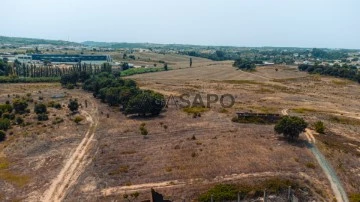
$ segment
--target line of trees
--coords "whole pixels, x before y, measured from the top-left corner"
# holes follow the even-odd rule
[[[150,90],[143,90],[139,89],[135,81],[127,79],[125,80],[115,76],[115,75],[108,72],[103,72],[86,80],[83,84],[83,89],[87,91],[93,92],[93,96],[97,98],[101,99],[102,102],[106,103],[110,106],[120,106],[124,114],[129,115],[136,114],[141,116],[154,115],[159,115],[163,109],[165,105],[165,99],[163,95]]]
[[[97,74],[104,71],[111,72],[111,66],[108,62],[101,65],[83,64],[79,63],[69,67],[70,68],[61,68],[57,66],[41,65],[41,66],[33,64],[29,64],[21,63],[15,59],[15,62],[11,64],[6,61],[0,60],[0,76],[14,76],[31,78],[42,77],[60,77],[66,74],[69,74],[75,72],[79,73],[84,72],[88,74]]]
[[[235,61],[233,65],[233,66],[239,68],[237,69],[248,70],[254,70],[256,68],[256,64],[262,64],[262,61],[255,61],[247,59],[241,58],[240,58],[236,60]]]
[[[299,71],[305,71],[309,73],[333,76],[337,77],[344,78],[360,82],[360,73],[357,68],[356,66],[350,66],[346,64],[345,64],[341,66],[337,64],[333,66],[326,66],[317,64],[313,65],[312,65],[303,64],[298,66]]]

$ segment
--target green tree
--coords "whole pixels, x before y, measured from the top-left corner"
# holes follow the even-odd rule
[[[61,76],[61,78],[60,83],[64,86],[68,85],[66,84],[71,84],[76,85],[76,84],[78,80],[78,74],[76,72],[72,72],[72,73],[65,74]]]
[[[91,76],[88,72],[84,71],[82,71],[79,73],[79,77],[78,78],[80,82],[83,82],[90,78]]]
[[[47,113],[47,106],[45,104],[41,103],[37,104],[35,104],[34,111],[36,114],[42,114]]]
[[[149,114],[153,115],[157,115],[160,114],[165,104],[165,100],[163,95],[158,93],[153,92],[148,90],[145,90],[135,96],[129,100],[129,102],[126,107],[125,112],[125,114],[136,114],[140,115],[145,116]]]
[[[68,104],[68,108],[74,113],[74,112],[78,111],[79,106],[78,101],[77,99],[70,99]]]
[[[26,108],[28,107],[28,103],[25,100],[21,99],[14,99],[13,102],[13,107],[15,111],[15,113],[22,114],[26,112]]]
[[[123,70],[126,70],[130,68],[129,64],[125,62],[126,63],[122,63],[121,66],[122,71]]]
[[[239,69],[247,70],[251,70],[256,68],[256,66],[254,62],[247,59],[243,59],[242,58],[235,60],[235,61],[233,65],[234,66],[238,68]]]
[[[274,129],[276,133],[281,134],[282,134],[289,140],[293,140],[299,137],[300,133],[303,132],[308,125],[302,118],[293,116],[285,116],[276,124]]]

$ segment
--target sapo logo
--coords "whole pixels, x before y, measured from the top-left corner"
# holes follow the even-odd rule
[[[183,94],[178,97],[171,95],[168,98],[165,105],[167,107],[170,105],[174,105],[177,107],[182,107],[180,108],[187,107],[205,107],[210,108],[212,104],[219,102],[222,107],[225,108],[231,108],[235,103],[235,99],[233,95],[229,94],[225,94],[220,96],[215,94],[206,94],[205,99],[203,95],[197,94],[192,98],[189,94]]]

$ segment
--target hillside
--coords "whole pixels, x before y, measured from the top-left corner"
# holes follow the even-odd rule
[[[38,39],[30,38],[12,37],[0,36],[0,44],[9,44],[17,46],[22,45],[35,45],[44,44],[62,46],[81,46],[81,44],[73,42],[66,41],[60,40],[56,40]]]

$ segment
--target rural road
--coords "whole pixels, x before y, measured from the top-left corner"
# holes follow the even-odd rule
[[[318,163],[323,170],[330,183],[337,202],[349,202],[349,200],[346,192],[343,186],[336,173],[332,167],[326,159],[324,155],[320,152],[315,143],[316,143],[316,139],[314,137],[313,132],[311,129],[307,128],[305,130],[305,134],[308,140],[308,147],[315,157]],[[280,112],[284,115],[288,115],[288,109],[284,109]]]
[[[97,109],[96,105],[90,114],[82,109],[81,114],[86,117],[86,120],[90,122],[89,128],[84,137],[73,153],[71,155],[66,161],[63,167],[60,172],[55,179],[53,179],[47,190],[46,190],[41,198],[41,201],[48,202],[55,202],[62,201],[65,197],[67,192],[71,186],[75,184],[78,178],[85,168],[89,162],[88,157],[88,152],[92,145],[94,138],[95,132],[98,122],[96,114],[97,114]]]
[[[194,184],[200,184],[198,183],[204,184],[221,183],[235,181],[239,181],[239,180],[251,177],[263,177],[286,176],[290,177],[297,176],[301,176],[310,181],[317,181],[305,173],[301,172],[297,173],[289,172],[258,172],[254,173],[247,173],[235,174],[223,176],[218,176],[211,180],[207,179],[200,178],[184,180],[177,180],[157,182],[151,183],[139,184],[127,186],[121,186],[106,188],[100,191],[100,196],[107,196],[123,194],[127,193],[127,194],[141,191],[145,191],[153,188],[158,189],[171,188],[188,186]]]

